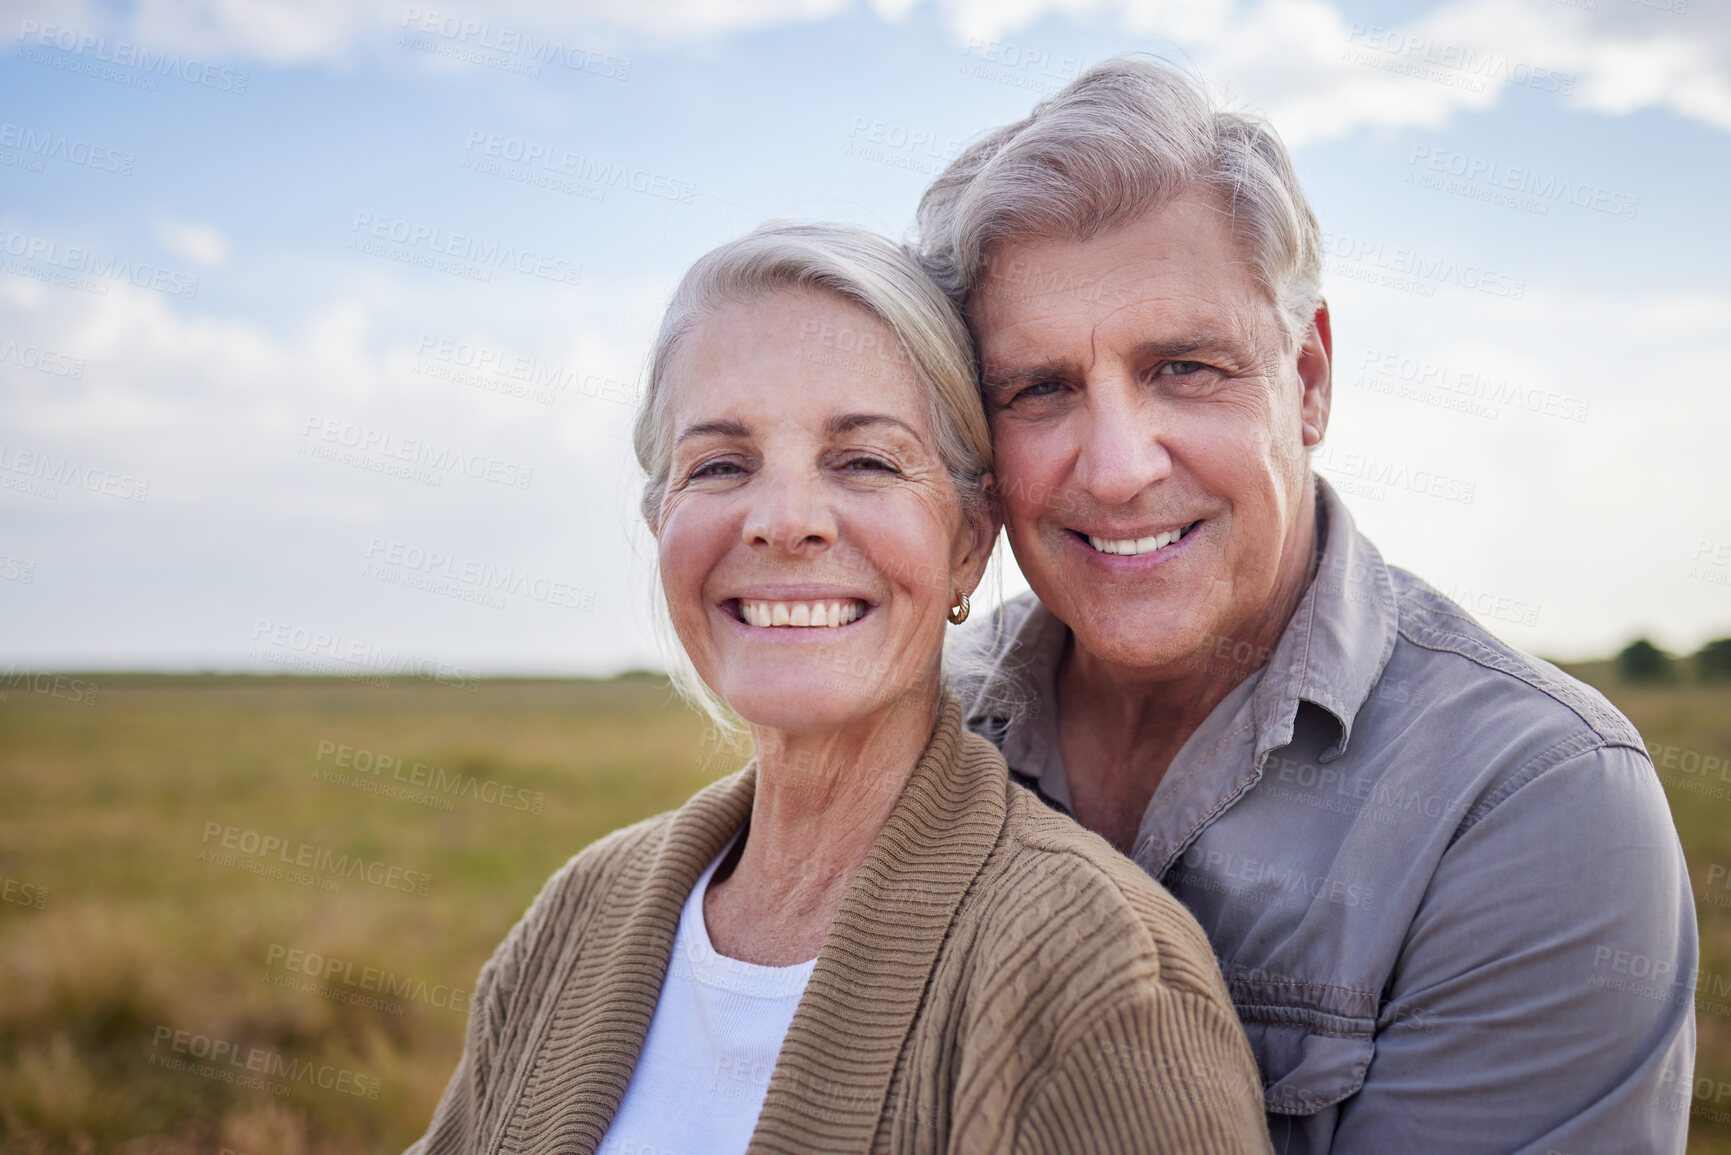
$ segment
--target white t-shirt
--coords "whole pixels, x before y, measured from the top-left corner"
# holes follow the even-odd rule
[[[780,1049],[816,960],[785,967],[761,966],[719,955],[711,945],[703,915],[703,897],[715,869],[732,848],[731,841],[696,883],[681,914],[670,963],[645,1042],[618,1111],[599,1148],[598,1155],[740,1155],[748,1146]]]

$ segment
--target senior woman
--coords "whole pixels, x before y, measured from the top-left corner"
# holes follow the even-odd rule
[[[836,226],[771,225],[707,254],[683,278],[659,333],[635,437],[665,602],[701,689],[749,726],[754,760],[674,810],[599,840],[558,871],[479,976],[463,1056],[417,1152],[602,1152],[608,1155],[883,1152],[1231,1152],[1268,1150],[1259,1079],[1203,932],[1165,891],[1101,840],[1010,782],[996,750],[965,730],[940,675],[946,623],[963,619],[998,530],[989,495],[990,447],[965,327],[901,249],[868,233]]]

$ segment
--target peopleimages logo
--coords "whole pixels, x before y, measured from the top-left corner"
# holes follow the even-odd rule
[[[638,402],[641,391],[631,383],[563,363],[550,364],[538,358],[511,353],[486,344],[422,334],[417,351],[417,360],[411,372],[487,391],[520,397],[545,405],[555,404],[559,392],[630,406]]]
[[[409,32],[444,39],[450,48],[481,49],[508,57],[518,57],[532,76],[539,76],[539,64],[556,64],[569,70],[623,82],[629,80],[632,61],[573,45],[527,30],[444,14],[437,10],[408,7],[401,26]],[[424,43],[410,43],[410,47],[431,50],[437,45],[429,39]]]
[[[587,612],[593,610],[597,591],[567,582],[483,561],[392,539],[372,537],[365,555],[368,560],[362,575],[460,597],[453,584],[476,596],[462,600],[482,600],[502,594],[513,594],[554,606]]]
[[[390,790],[389,782],[425,790],[417,791],[396,790],[394,795],[419,800],[415,795],[431,791],[441,810],[453,809],[446,795],[538,815],[542,813],[546,794],[460,771],[452,771],[421,761],[404,758],[322,738],[315,751],[315,762],[324,764],[329,757],[330,765],[314,769],[314,779],[333,781],[378,793]]]
[[[20,491],[57,501],[62,485],[121,500],[142,503],[148,499],[150,483],[146,480],[105,468],[92,468],[69,457],[0,444],[0,488]]]
[[[1538,215],[1548,215],[1549,203],[1562,203],[1615,216],[1635,219],[1639,209],[1639,198],[1597,185],[1542,171],[1531,166],[1511,165],[1489,158],[1421,144],[1414,146],[1409,162],[1414,171],[1408,174],[1409,182],[1424,169],[1435,175],[1453,177],[1465,182],[1482,184],[1490,190],[1506,191],[1531,197]],[[1518,202],[1512,207],[1526,207]]]
[[[191,57],[183,59],[178,52],[157,51],[126,41],[110,42],[107,38],[67,27],[23,20],[17,39],[27,46],[57,49],[65,53],[166,78],[176,78],[190,84],[238,94],[246,93],[249,74],[232,68],[208,64]]]
[[[404,437],[392,431],[375,429],[337,418],[314,415],[304,420],[302,454],[355,464],[339,451],[399,466],[398,471],[414,480],[440,485],[446,473],[456,473],[473,479],[521,489],[530,487],[534,468],[422,438]]]
[[[56,239],[0,229],[0,250],[5,256],[95,278],[125,282],[172,296],[197,299],[200,279],[171,269],[104,255],[95,250],[80,246],[61,246]],[[106,287],[93,286],[105,294]],[[8,269],[12,271],[29,272],[23,269]]]
[[[490,280],[487,269],[504,269],[558,283],[576,285],[581,279],[582,265],[562,258],[483,239],[474,235],[452,232],[437,226],[364,211],[356,211],[349,248],[375,255],[405,259],[405,263],[436,265],[439,258],[448,258],[478,267],[473,272],[487,274],[477,279]],[[399,255],[383,247],[383,241],[404,248]]]
[[[70,164],[122,175],[132,175],[135,161],[134,154],[59,134],[37,130],[8,121],[0,124],[0,147],[14,150],[41,160],[59,160]]]
[[[1391,287],[1407,288],[1432,297],[1439,282],[1501,298],[1523,299],[1527,280],[1477,264],[1404,247],[1387,245],[1378,240],[1325,231],[1323,235],[1325,263],[1331,273],[1376,281],[1378,276],[1365,277],[1352,271],[1355,266],[1381,275]]]
[[[384,674],[408,676],[474,692],[480,687],[478,672],[443,662],[421,658],[409,652],[361,639],[268,618],[258,618],[252,632],[248,656],[288,666],[325,672],[369,670]]]
[[[432,878],[429,874],[346,853],[339,854],[328,848],[302,842],[292,842],[283,837],[210,820],[205,822],[198,859],[222,866],[237,865],[221,851],[232,851],[252,857],[277,862],[292,868],[317,872],[341,879],[358,879],[374,886],[423,896],[427,894]],[[266,873],[251,869],[250,873]]]
[[[536,170],[588,184],[622,189],[685,204],[691,203],[695,192],[694,183],[642,168],[619,163],[544,142],[537,142],[479,129],[468,132],[465,150],[480,157]]]
[[[45,374],[79,380],[83,379],[86,365],[84,359],[33,344],[22,344],[15,339],[0,340],[0,365],[10,363]]]
[[[391,971],[301,949],[273,943],[267,949],[266,967],[288,973],[272,977],[273,985],[318,994],[334,1001],[380,1009],[395,1014],[403,1014],[403,1005],[385,1000],[404,999],[463,1014],[468,1012],[469,991],[410,976],[400,976]],[[296,981],[296,976],[304,976],[305,982]]]
[[[296,1059],[272,1050],[159,1024],[155,1027],[150,1064],[285,1095],[289,1086],[268,1082],[277,1079],[373,1100],[378,1099],[383,1081],[336,1065]],[[199,1061],[192,1064],[176,1055]]]
[[[1375,349],[1366,349],[1359,367],[1371,375],[1369,379],[1361,378],[1359,383],[1376,390],[1376,378],[1455,396],[1468,405],[1482,401],[1494,406],[1581,423],[1587,420],[1591,403],[1582,399],[1522,385],[1509,379],[1506,374],[1494,374],[1480,369]],[[1488,412],[1494,420],[1497,410],[1492,409]]]

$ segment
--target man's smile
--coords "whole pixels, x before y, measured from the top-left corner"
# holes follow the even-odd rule
[[[1202,523],[1198,520],[1170,529],[1153,533],[1133,536],[1094,534],[1079,530],[1070,530],[1072,534],[1085,540],[1092,549],[1099,553],[1121,556],[1138,556],[1153,553],[1176,543]]]

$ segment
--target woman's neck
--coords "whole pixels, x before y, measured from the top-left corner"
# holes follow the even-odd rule
[[[723,955],[762,965],[787,966],[814,958],[852,880],[891,813],[930,738],[938,714],[939,700],[934,692],[918,700],[904,700],[855,725],[824,733],[753,729],[758,771],[752,810],[743,846],[717,873],[704,898],[704,914],[712,945]]]

